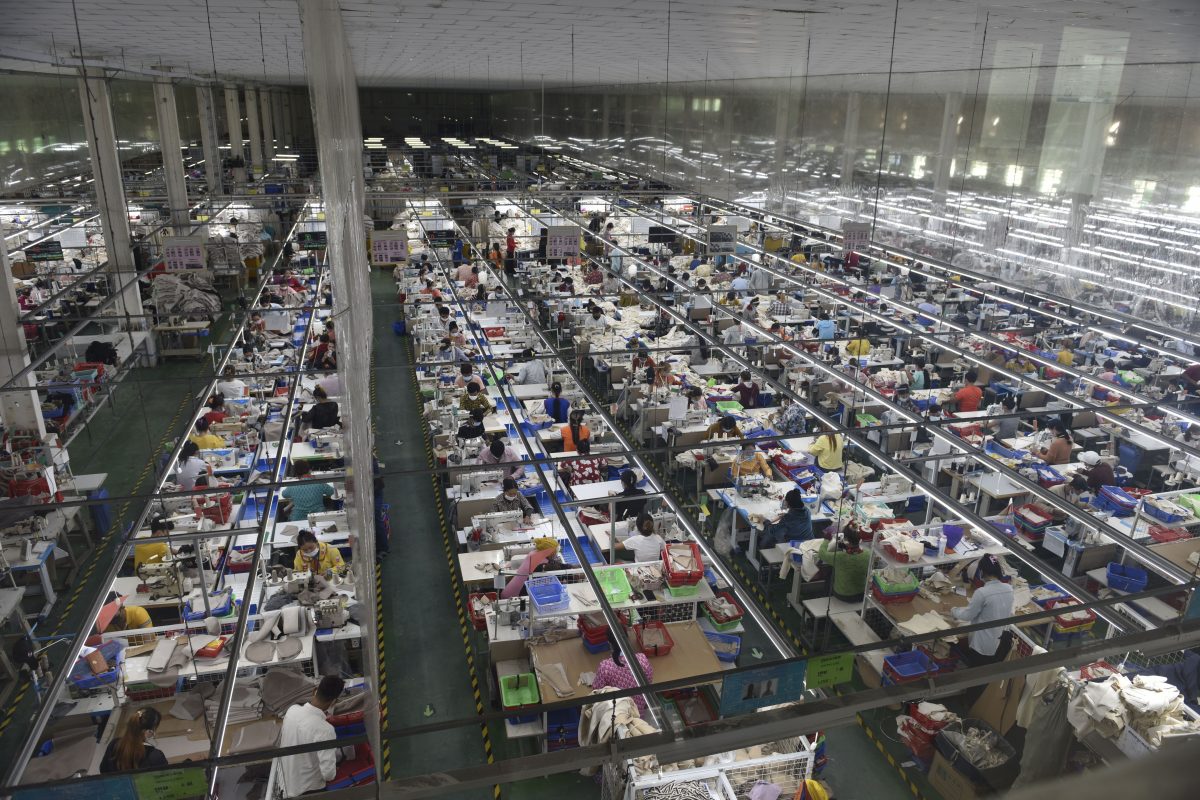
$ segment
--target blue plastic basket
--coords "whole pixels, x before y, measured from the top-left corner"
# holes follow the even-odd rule
[[[915,680],[938,671],[938,666],[924,653],[918,650],[906,652],[884,657],[884,671],[892,677],[895,681],[900,682]]]
[[[126,639],[113,639],[102,644],[97,648],[112,668],[104,673],[94,674],[86,660],[82,658],[77,659],[69,674],[69,679],[75,690],[86,691],[113,684],[117,681],[121,673],[121,666],[124,660],[127,643]]]
[[[1055,592],[1059,596],[1033,601],[1038,605],[1044,608],[1046,604],[1053,601],[1070,600],[1071,596],[1055,584],[1051,583],[1046,583],[1039,588]]]
[[[576,567],[580,565],[580,561],[568,539],[559,539],[559,551],[560,557],[564,564],[571,567]],[[589,564],[603,564],[604,560],[597,552],[593,542],[587,538],[580,538],[580,545]]]
[[[586,638],[581,637],[581,641],[586,651],[592,654],[599,654],[610,650],[610,644],[606,641],[595,644],[589,643]]]
[[[1136,566],[1121,564],[1117,562],[1111,562],[1107,565],[1106,574],[1108,587],[1114,590],[1129,593],[1136,593],[1145,590],[1148,583],[1148,572]]]
[[[740,653],[741,647],[741,637],[733,635],[704,630],[704,634],[707,640],[711,643],[736,644],[736,649],[732,652],[713,651],[719,661],[730,663],[735,662]]]
[[[534,608],[540,614],[554,613],[565,610],[570,607],[570,598],[565,588],[556,576],[537,576],[529,579],[525,585]]]

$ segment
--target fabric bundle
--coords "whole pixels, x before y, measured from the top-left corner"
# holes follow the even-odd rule
[[[262,701],[261,693],[258,688],[252,685],[235,685],[230,701],[228,712],[228,722],[233,723],[249,722],[261,719]],[[214,725],[219,708],[223,691],[223,681],[219,688],[204,703],[204,712],[209,725]]]
[[[642,789],[641,796],[644,800],[712,800],[713,795],[703,781],[678,781],[659,786]]]
[[[290,706],[304,703],[310,698],[317,684],[313,679],[294,669],[284,668],[274,668],[269,670],[256,681],[264,708],[276,716],[282,716]]]

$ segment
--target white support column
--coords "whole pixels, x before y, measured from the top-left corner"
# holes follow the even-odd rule
[[[15,282],[11,272],[6,246],[0,246],[0,271],[3,275],[4,288],[0,291],[0,385],[5,385],[30,364],[24,329],[19,320],[21,313],[16,297]],[[36,383],[32,371],[12,386],[0,392],[0,416],[6,429],[28,431],[37,436],[39,440],[44,439],[46,432],[39,396],[34,387]],[[0,241],[3,237],[4,226],[0,223]]]
[[[248,164],[252,175],[259,172],[263,169],[263,157],[262,140],[259,114],[258,93],[254,88],[248,87],[245,90],[245,98],[247,117],[247,124],[250,147],[250,158]]]
[[[624,99],[624,113],[623,134],[624,138],[623,149],[626,159],[630,156],[632,149],[631,140],[632,142],[632,97],[627,93]]]
[[[159,131],[160,147],[164,169],[170,219],[176,235],[183,235],[187,233],[189,207],[182,154],[182,149],[174,87],[169,81],[155,81],[153,87]]]
[[[962,105],[962,94],[955,92],[947,94],[945,99],[934,183],[935,200],[941,202],[950,188],[950,166],[954,156],[957,144],[958,119]]]
[[[118,299],[119,313],[137,318],[126,321],[129,327],[141,327],[142,304],[136,280],[136,268],[132,250],[127,206],[123,190],[118,149],[113,122],[108,82],[106,78],[80,77],[80,94],[85,130],[93,172],[98,209],[101,220],[110,277],[118,285],[128,284]]]
[[[604,93],[602,101],[602,120],[601,137],[606,147],[610,136],[610,114],[611,96]]]
[[[273,93],[269,90],[264,89],[259,92],[260,112],[262,133],[264,164],[264,170],[269,172],[273,165],[271,161],[275,153],[274,128],[272,114],[271,98]]]
[[[236,159],[244,159],[244,140],[239,99],[239,88],[229,84],[224,90],[226,108],[227,130],[230,142],[230,157]]]
[[[362,163],[362,131],[354,67],[338,4],[327,0],[299,0],[305,59],[326,215],[328,261],[332,270],[335,317],[347,328],[345,341],[367,343],[372,339],[370,276],[363,219],[365,208],[365,190]],[[347,471],[356,477],[347,483],[347,508],[353,528],[365,534],[356,538],[354,560],[361,565],[374,563],[371,413],[368,380],[370,369],[370,347],[349,347],[339,353],[338,367],[342,382],[348,447]],[[364,639],[367,691],[376,691],[378,656],[373,616],[365,615]],[[376,588],[370,569],[359,569],[356,590],[358,598],[372,608]],[[369,714],[368,735],[373,747],[380,743],[377,716]]]
[[[218,143],[219,139],[212,86],[199,85],[195,89],[196,93],[206,180],[210,197],[221,194],[223,189],[222,182],[223,173],[222,164]]]
[[[772,193],[778,202],[782,202],[785,195],[788,176],[784,171],[786,159],[786,148],[789,128],[791,95],[790,79],[788,88],[779,92],[776,104],[775,145],[774,168],[772,182]]]
[[[847,106],[842,156],[840,171],[840,185],[843,191],[849,191],[853,185],[853,174],[857,158],[858,140],[858,128],[861,105],[861,95],[857,93],[850,93],[847,98]]]

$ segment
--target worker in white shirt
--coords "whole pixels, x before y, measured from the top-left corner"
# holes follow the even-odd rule
[[[280,731],[279,746],[285,748],[328,741],[336,742],[336,730],[326,719],[328,711],[344,691],[344,681],[339,677],[330,675],[322,678],[308,704],[291,706],[284,715]],[[311,792],[324,790],[326,784],[336,776],[338,758],[341,751],[336,746],[325,749],[276,759],[279,782],[285,798],[294,798]]]
[[[243,397],[248,394],[248,388],[247,384],[236,377],[236,370],[231,364],[225,367],[224,378],[216,383],[216,393],[220,394],[227,398],[234,398]]]
[[[591,313],[584,319],[582,327],[586,330],[596,330],[609,329],[613,327],[613,321],[604,314],[602,309],[597,305],[591,306]]]
[[[753,294],[769,294],[773,277],[765,268],[758,266],[753,269],[748,279],[749,289]]]
[[[999,559],[994,555],[984,555],[978,564],[978,576],[985,581],[984,585],[974,591],[967,606],[953,609],[951,613],[954,618],[972,625],[1002,620],[1014,616],[1014,591],[1012,585],[1003,581],[1003,572]],[[964,660],[970,668],[999,662],[1006,659],[1012,638],[999,626],[970,632]],[[986,686],[982,685],[966,692],[968,709]]]
[[[542,384],[546,383],[546,373],[544,364],[539,360],[535,358],[534,351],[530,348],[526,348],[521,355],[522,362],[514,382],[519,385]]]
[[[735,324],[726,328],[723,334],[722,340],[724,345],[739,345],[744,342],[745,330],[741,323],[735,321]]]
[[[335,398],[342,396],[340,375],[335,372],[323,378],[317,382],[316,386],[323,389],[328,397]]]
[[[699,310],[710,309],[714,306],[710,297],[711,289],[708,285],[706,279],[700,278],[697,282],[691,304],[692,310]]]

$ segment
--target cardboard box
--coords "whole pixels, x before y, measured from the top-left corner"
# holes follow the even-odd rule
[[[983,794],[984,790],[973,782],[965,775],[957,770],[940,752],[935,752],[928,776],[929,783],[941,795],[944,800],[973,800]]]
[[[10,264],[10,269],[13,277],[20,278],[29,278],[36,277],[37,272],[35,267],[32,263],[25,261],[15,261]]]

